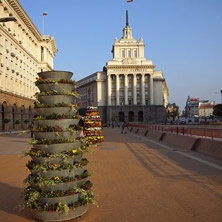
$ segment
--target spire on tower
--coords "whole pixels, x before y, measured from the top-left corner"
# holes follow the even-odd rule
[[[128,10],[126,10],[126,26],[129,26],[128,17]]]

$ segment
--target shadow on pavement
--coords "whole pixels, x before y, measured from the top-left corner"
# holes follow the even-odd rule
[[[0,210],[9,214],[13,214],[27,219],[30,219],[30,221],[33,219],[28,209],[22,210],[19,207],[19,203],[20,205],[23,203],[23,199],[22,195],[23,189],[17,187],[11,186],[7,184],[0,182],[0,191],[1,189],[0,196]]]

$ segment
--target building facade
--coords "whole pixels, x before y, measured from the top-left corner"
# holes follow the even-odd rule
[[[207,100],[201,100],[198,98],[190,98],[190,96],[188,96],[188,98],[186,102],[185,111],[185,117],[189,118],[194,117],[208,117],[213,115],[213,108],[215,105],[213,101]]]
[[[127,11],[126,20],[126,25],[123,30],[123,35],[119,42],[116,37],[112,49],[113,59],[107,62],[103,69],[103,72],[98,72],[81,80],[77,83],[83,104],[85,105],[89,99],[89,93],[93,93],[90,89],[94,88],[96,93],[93,94],[93,100],[92,105],[99,107],[104,115],[103,121],[109,123],[115,122],[119,123],[124,121],[129,122],[165,122],[166,118],[166,113],[165,108],[168,102],[168,89],[162,72],[154,70],[156,66],[152,64],[152,60],[147,60],[144,56],[144,49],[145,45],[142,38],[138,41],[132,36],[132,29],[129,25],[128,20],[128,13]]]
[[[35,85],[35,82],[38,72],[53,70],[53,57],[57,51],[54,38],[48,35],[41,35],[40,33],[33,23],[17,0],[0,0],[0,17],[15,17],[17,21],[5,22],[1,22],[0,25],[0,131],[4,130],[3,119],[10,119],[9,125],[10,129],[14,129],[16,120],[18,120],[22,123],[19,126],[20,130],[25,128],[24,120],[31,120],[32,116],[32,111],[34,99],[34,95],[38,89]]]

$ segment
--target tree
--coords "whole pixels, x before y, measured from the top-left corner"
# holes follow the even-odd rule
[[[214,106],[213,110],[213,114],[216,116],[222,117],[222,104],[216,104],[218,105]]]

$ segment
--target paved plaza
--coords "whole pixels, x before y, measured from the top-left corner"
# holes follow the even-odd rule
[[[90,205],[87,213],[82,218],[70,220],[80,222],[193,222],[219,222],[222,217],[222,161],[195,152],[181,150],[180,148],[145,139],[130,133],[126,134],[121,134],[119,128],[104,128],[105,143],[95,148],[90,148],[94,151],[85,155],[90,162],[87,168],[95,173],[90,178],[94,185],[95,198],[99,206]],[[27,141],[31,138],[22,136],[0,136],[0,221],[9,222],[30,222],[34,221],[27,210],[19,212],[17,208],[17,204],[23,189],[22,181],[29,173],[25,165],[28,161],[30,157],[22,157],[22,153],[27,147]]]

